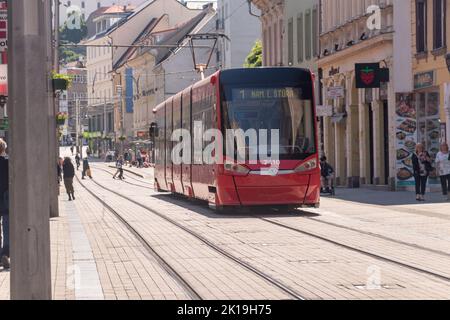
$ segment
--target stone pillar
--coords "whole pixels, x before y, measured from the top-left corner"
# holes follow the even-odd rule
[[[363,90],[359,90],[359,136],[360,138],[359,143],[360,165],[360,184],[362,185],[370,183],[370,164],[369,149],[370,145],[369,140],[369,125],[368,106],[364,102],[364,97]]]
[[[396,114],[395,110],[396,104],[396,97],[395,92],[393,86],[393,80],[388,85],[388,107],[389,113],[388,117],[389,121],[389,180],[387,183],[391,191],[396,191],[396,176],[397,172],[396,163],[396,125],[397,127],[396,118]]]
[[[347,148],[346,152],[347,168],[347,187],[352,188],[358,188],[360,185],[360,169],[359,165],[360,161],[360,153],[359,149],[360,147],[359,143],[360,139],[359,124],[359,105],[348,105],[347,108],[347,123],[346,138]]]
[[[345,119],[339,123],[335,123],[335,159],[336,181],[336,185],[346,185],[346,173],[345,175],[346,167],[346,161],[345,142],[346,144],[345,135]],[[338,101],[335,101],[336,110],[338,110]]]
[[[383,174],[382,161],[383,163],[382,152],[383,147],[382,142],[382,133],[383,135],[382,126],[382,110],[381,106],[382,106],[380,101],[375,99],[372,103],[373,117],[373,129],[374,135],[373,133],[374,159],[374,184],[377,185],[381,184]]]

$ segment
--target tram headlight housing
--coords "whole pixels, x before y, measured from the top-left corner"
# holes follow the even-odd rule
[[[317,159],[311,159],[297,167],[294,171],[297,173],[299,173],[309,171],[317,168],[318,167],[318,163]]]
[[[244,165],[240,164],[230,163],[225,163],[224,166],[224,171],[229,174],[241,176],[246,176],[249,174],[250,170],[249,168]]]

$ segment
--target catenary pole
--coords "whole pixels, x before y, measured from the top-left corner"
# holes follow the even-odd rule
[[[8,39],[10,56],[9,62],[11,134],[10,171],[11,182],[10,189],[11,229],[11,298],[15,300],[29,300],[34,299],[47,300],[51,299],[51,272],[49,218],[49,179],[56,180],[54,172],[49,171],[50,158],[50,148],[48,136],[51,116],[49,110],[52,103],[51,81],[49,75],[51,60],[48,46],[51,40],[51,9],[50,0],[15,0],[8,3],[9,25]]]
[[[59,155],[59,139],[57,138],[56,121],[56,114],[59,110],[59,97],[56,95],[53,100],[53,102],[50,106],[51,119],[51,123],[49,127],[49,140],[51,160],[49,164],[51,176],[56,176],[56,162]],[[53,70],[57,73],[59,73],[59,33],[59,0],[55,0],[53,4],[54,19],[53,20],[53,36],[48,39],[48,46],[49,51],[52,51],[50,56],[53,56]],[[50,191],[49,195],[50,199],[50,217],[52,218],[59,217],[59,210],[58,195],[59,193],[57,179],[50,179],[49,187]]]

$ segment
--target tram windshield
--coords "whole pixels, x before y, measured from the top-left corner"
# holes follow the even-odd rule
[[[258,145],[271,152],[271,145],[278,144],[280,160],[293,160],[304,159],[316,153],[314,117],[314,106],[311,92],[303,92],[301,87],[238,87],[225,88],[222,106],[223,118],[223,130],[240,129],[246,132],[250,130],[256,130],[258,139]],[[260,141],[260,130],[266,130],[268,138],[264,141]],[[245,143],[247,149],[256,151],[256,147],[250,144],[250,140],[246,139]],[[278,130],[278,141],[272,141],[275,136],[272,130]]]

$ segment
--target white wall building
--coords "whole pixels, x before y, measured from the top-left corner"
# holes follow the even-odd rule
[[[144,0],[62,0],[60,6],[60,22],[61,26],[67,19],[68,13],[72,12],[74,7],[78,8],[86,21],[90,14],[96,10],[101,7],[108,7],[114,5],[132,5],[137,6],[146,1]]]
[[[257,40],[261,39],[260,22],[258,18],[250,14],[247,2],[232,0],[218,0],[217,7],[217,31],[226,34],[230,40],[222,39],[219,44],[217,58],[223,69],[236,68],[242,68],[246,58]],[[259,15],[259,10],[252,5],[252,12]],[[206,30],[211,32],[214,30]]]

